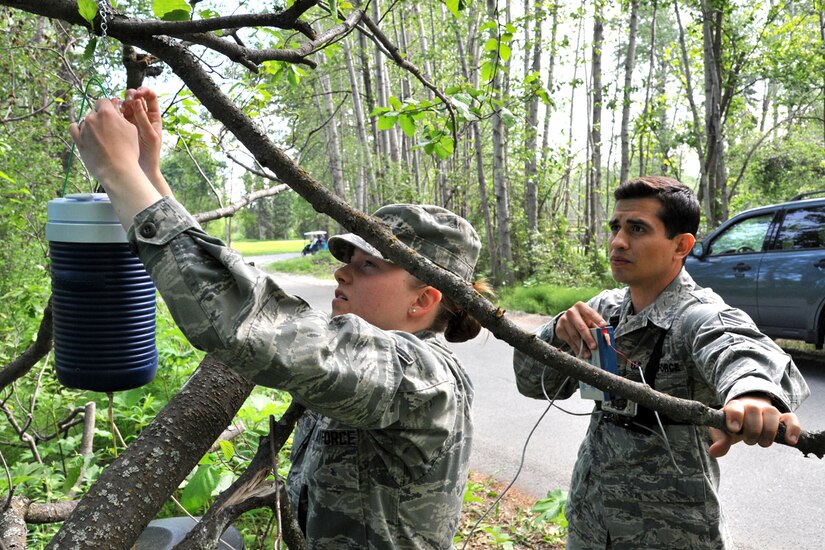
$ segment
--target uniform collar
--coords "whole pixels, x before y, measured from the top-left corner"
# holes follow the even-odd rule
[[[626,291],[621,310],[621,318],[625,321],[621,332],[629,332],[649,325],[653,325],[664,330],[669,330],[673,322],[675,312],[683,300],[684,293],[694,289],[696,285],[694,281],[683,267],[680,272],[674,279],[657,297],[655,301],[638,313],[633,315],[629,289]]]

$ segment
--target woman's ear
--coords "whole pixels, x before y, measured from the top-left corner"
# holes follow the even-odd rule
[[[437,311],[439,305],[442,299],[442,293],[437,289],[430,286],[426,286],[419,290],[416,300],[410,305],[409,314],[414,317],[423,317],[427,315],[432,311]]]

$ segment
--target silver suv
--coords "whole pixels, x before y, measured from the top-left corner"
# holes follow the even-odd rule
[[[729,304],[748,313],[763,333],[772,337],[800,340],[815,344],[816,349],[822,349],[825,332],[825,198],[810,199],[814,195],[825,195],[825,191],[801,194],[785,203],[747,210],[728,220],[701,242],[697,242],[686,262],[686,268],[699,285],[711,288]]]

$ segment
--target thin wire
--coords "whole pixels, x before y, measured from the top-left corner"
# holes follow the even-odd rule
[[[527,447],[534,433],[547,413],[552,407],[555,401],[562,389],[570,379],[569,375],[559,387],[553,397],[532,428],[527,437],[523,446],[519,465],[516,473],[511,481],[497,498],[475,523],[465,539],[462,550],[465,550],[474,533],[485,518],[494,509],[513,486],[518,478],[523,468],[526,454]],[[544,375],[548,366],[545,363],[542,373],[542,388],[544,391]]]
[[[663,442],[671,460],[678,473],[683,474],[683,472],[677,463],[668,438],[659,414],[654,408],[653,412],[660,430],[661,434],[657,433],[652,429],[636,422],[632,422],[633,425],[644,428],[660,438]],[[648,385],[645,379],[643,370],[641,366],[619,350],[611,343],[609,343],[609,347],[613,349],[616,353],[624,358],[631,365],[638,369],[643,384]]]
[[[96,83],[99,87],[104,97],[108,95],[100,80],[95,77],[91,77],[87,83],[84,90],[79,113],[78,119],[81,120],[88,95],[89,89],[92,83]],[[61,197],[65,196],[67,186],[74,157],[75,145],[73,141],[72,144],[68,161],[62,189],[61,193]]]

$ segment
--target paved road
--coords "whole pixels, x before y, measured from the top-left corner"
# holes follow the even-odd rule
[[[516,391],[511,365],[512,349],[485,331],[475,340],[454,346],[468,369],[476,388],[475,414],[476,438],[471,467],[508,483],[515,477],[530,431],[535,429],[524,456],[524,464],[515,486],[539,498],[554,488],[567,488],[578,447],[585,431],[591,406],[575,397],[561,403],[566,410],[585,416],[572,416],[553,407],[536,426],[546,409],[546,403],[521,397]],[[720,495],[732,535],[742,550],[817,550],[825,547],[825,462],[812,458],[805,458],[795,449],[779,446],[768,449],[754,448],[739,444],[721,461],[722,479]],[[798,411],[806,430],[825,430],[825,360],[820,356],[814,359],[800,357],[798,361],[812,389],[812,396]],[[315,307],[329,310],[334,282],[288,276],[279,279],[287,292],[300,295]],[[535,326],[531,319],[526,319],[524,327]]]

